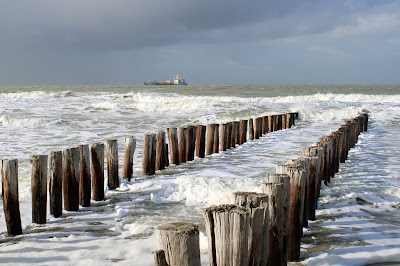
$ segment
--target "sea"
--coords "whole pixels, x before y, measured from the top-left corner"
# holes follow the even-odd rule
[[[203,210],[208,206],[233,202],[233,191],[259,191],[267,173],[274,173],[276,165],[301,156],[302,148],[314,145],[320,138],[336,130],[348,120],[362,113],[369,114],[368,131],[361,133],[357,143],[329,185],[323,185],[318,205],[317,218],[304,229],[300,260],[289,265],[382,265],[400,262],[400,85],[199,85],[177,86],[108,86],[46,86],[0,87],[0,159],[18,159],[19,196],[23,235],[12,237],[7,234],[2,201],[0,205],[0,264],[81,265],[107,265],[111,264],[130,265],[154,265],[154,251],[158,248],[154,231],[159,224],[182,221],[196,223],[199,227],[202,265],[209,265],[207,242],[204,225]],[[117,139],[119,152],[120,187],[112,191],[106,190],[106,199],[74,212],[64,211],[62,217],[56,219],[49,214],[46,225],[33,224],[31,216],[31,197],[30,156],[75,147],[80,144],[105,143],[107,139]],[[273,132],[234,148],[159,171],[154,176],[143,176],[141,171],[144,135],[173,127],[228,122],[288,112],[299,112],[295,127]],[[137,143],[134,159],[134,174],[130,182],[122,178],[124,136],[135,136]]]

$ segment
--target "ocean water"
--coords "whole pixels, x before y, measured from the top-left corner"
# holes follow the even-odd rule
[[[200,230],[202,264],[208,265],[207,244],[201,210],[213,204],[232,203],[234,191],[259,191],[266,174],[274,172],[276,165],[301,156],[302,148],[313,145],[321,137],[335,131],[347,120],[365,111],[370,115],[368,132],[362,133],[356,146],[329,186],[323,186],[316,219],[304,232],[301,260],[294,264],[321,265],[362,265],[384,262],[400,261],[400,126],[400,86],[291,86],[287,85],[247,86],[188,86],[183,87],[105,86],[0,87],[0,159],[19,159],[19,194],[24,235],[12,238],[7,236],[2,204],[0,208],[0,258],[2,263],[79,264],[96,263],[102,265],[112,262],[129,265],[152,265],[156,242],[153,229],[164,222],[185,221],[198,223]],[[47,225],[31,224],[30,155],[47,154],[51,151],[117,138],[119,145],[120,176],[123,162],[123,140],[126,135],[132,135],[138,140],[134,160],[134,177],[130,183],[121,179],[121,186],[115,191],[106,191],[107,199],[103,202],[93,202],[92,206],[76,212],[64,212],[63,218],[55,219],[49,216]],[[145,133],[151,133],[171,127],[225,122],[287,112],[299,112],[299,119],[293,128],[268,134],[258,140],[248,142],[236,148],[161,171],[150,177],[141,175],[142,142]]]

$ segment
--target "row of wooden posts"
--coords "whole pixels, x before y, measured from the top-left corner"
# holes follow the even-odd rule
[[[143,175],[153,175],[157,170],[161,170],[169,166],[168,155],[170,148],[171,163],[177,165],[194,160],[195,154],[199,158],[203,158],[208,155],[229,149],[247,142],[247,131],[250,140],[257,139],[264,134],[275,131],[292,127],[295,123],[295,119],[298,117],[298,113],[287,113],[283,114],[258,117],[253,119],[236,121],[225,123],[220,125],[218,124],[201,125],[184,127],[167,129],[169,145],[166,142],[166,136],[165,131],[160,131],[155,134],[146,134],[144,139],[143,154],[142,171]]]
[[[235,203],[209,207],[204,210],[206,232],[208,239],[208,246],[210,265],[287,265],[287,261],[295,261],[300,259],[300,247],[303,228],[308,226],[308,220],[315,220],[315,212],[322,182],[329,183],[339,169],[339,164],[344,163],[347,158],[349,150],[356,144],[359,134],[367,130],[368,120],[367,114],[362,114],[347,122],[331,135],[320,138],[316,145],[302,149],[302,158],[292,159],[285,164],[277,165],[275,173],[267,174],[266,178],[261,187],[262,193],[248,192],[234,192]],[[198,226],[192,223],[177,222],[159,225],[156,229],[158,248],[155,252],[155,265],[200,265],[199,234]]]
[[[65,211],[77,211],[80,205],[84,207],[90,206],[91,200],[100,201],[105,199],[104,190],[105,183],[104,166],[105,147],[107,156],[108,189],[112,190],[119,187],[118,148],[117,139],[109,139],[106,146],[102,143],[95,143],[91,145],[83,145],[58,151],[52,151],[49,155],[34,155],[30,157],[31,165],[32,223],[43,224],[47,221],[47,186],[49,191],[50,207],[50,214],[57,218],[62,215],[63,206]],[[247,125],[249,125],[249,139],[259,138],[263,134],[293,126],[298,113],[289,113],[277,115],[265,116],[252,119],[232,122],[221,125],[221,135],[219,139],[219,124],[192,126],[179,129],[179,142],[176,128],[169,128],[168,132],[171,151],[171,163],[177,165],[194,159],[194,153],[196,149],[196,156],[202,158],[213,153],[217,153],[219,148],[224,151],[238,144],[243,144],[247,138]],[[18,160],[1,160],[3,206],[8,234],[13,235],[22,234],[18,194]],[[146,134],[144,139],[143,152],[143,175],[150,175],[169,166],[168,146],[165,137],[165,132],[161,131],[156,134]],[[125,140],[124,160],[122,174],[123,178],[130,180],[133,173],[133,158],[136,147],[136,139],[128,135]],[[207,147],[205,147],[205,135],[207,131]]]

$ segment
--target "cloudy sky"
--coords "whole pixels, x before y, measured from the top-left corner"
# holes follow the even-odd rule
[[[0,85],[61,85],[84,84],[141,84],[147,80],[160,80],[171,79],[178,73],[191,84],[400,84],[400,1],[374,0],[177,0],[72,0],[65,1],[53,0],[0,0]]]

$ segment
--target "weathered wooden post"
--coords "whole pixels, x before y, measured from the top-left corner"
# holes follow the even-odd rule
[[[79,147],[74,148],[64,149],[62,152],[62,172],[64,203],[64,209],[68,211],[77,211],[79,208],[79,181],[80,175],[79,162],[80,160]]]
[[[366,113],[362,113],[364,114],[359,115],[363,117],[363,121],[362,130],[364,132],[366,132],[368,128],[368,114]]]
[[[255,139],[259,139],[260,137],[260,130],[261,126],[260,122],[261,122],[259,117],[256,117],[254,120],[254,137]]]
[[[117,140],[115,139],[110,139],[108,140],[107,141],[107,163],[108,183],[108,188],[112,190],[117,188],[118,187],[119,187],[118,164],[118,149]]]
[[[164,163],[165,167],[169,167],[169,154],[168,145],[165,140],[164,145]]]
[[[187,128],[181,127],[179,129],[179,136],[178,140],[179,146],[179,160],[181,164],[186,162],[186,154],[187,132]]]
[[[277,121],[277,130],[282,130],[282,115],[280,114],[278,115],[276,115]]]
[[[18,183],[18,162],[15,158],[15,160],[1,160],[2,184],[3,207],[7,229],[7,233],[10,235],[18,235],[22,234],[22,230],[20,212],[19,204]]]
[[[213,153],[219,153],[219,124],[214,124],[214,138]]]
[[[343,132],[333,132],[331,135],[333,139],[334,149],[334,172],[333,174],[337,173],[339,170],[340,160],[339,162],[340,152],[340,141],[342,133]]]
[[[269,199],[268,210],[269,208],[269,250],[268,265],[287,265],[287,253],[285,248],[284,239],[284,229],[285,223],[283,222],[285,218],[284,207],[286,204],[284,185],[280,183],[263,183],[263,192],[268,195]]]
[[[177,165],[179,165],[179,154],[178,139],[177,128],[168,128],[169,147],[170,149],[171,159],[171,163]]]
[[[142,168],[142,174],[145,175],[149,175],[151,171],[151,163],[152,143],[153,145],[152,138],[152,134],[145,134],[144,138],[143,149]]]
[[[156,134],[152,134],[152,138],[151,139],[152,143],[151,148],[152,146],[151,158],[151,162],[150,175],[154,175],[156,170],[155,166],[156,156]]]
[[[196,134],[197,127],[195,126],[191,126],[188,128],[192,129],[190,131],[192,135],[192,136],[190,144],[190,159],[193,160],[194,160],[195,156],[195,152],[196,144],[197,132]]]
[[[84,207],[88,207],[90,206],[91,196],[91,181],[90,164],[89,145],[79,145],[80,159],[79,167],[80,171],[79,192],[79,201],[80,205]]]
[[[226,124],[221,124],[221,128],[220,141],[220,151],[226,151],[227,147],[227,128]]]
[[[236,146],[236,133],[237,135],[236,128],[236,122],[235,121],[231,122],[232,126],[231,137],[231,139],[227,141],[230,143],[230,147],[233,148]]]
[[[246,141],[247,129],[247,120],[240,120],[239,124],[240,128],[240,137],[239,135],[240,140],[240,144],[244,144],[247,140]]]
[[[165,259],[168,265],[176,265],[199,266],[201,265],[200,260],[199,233],[198,226],[191,223],[177,222],[159,225],[156,229],[156,236],[158,244],[158,249],[164,251],[165,255]]]
[[[233,125],[232,122],[228,122],[227,124],[226,122],[227,132],[227,140],[226,144],[227,142],[226,148],[229,149],[231,148],[231,143],[232,133],[232,129]]]
[[[286,169],[287,165],[277,165],[277,174],[270,173],[266,175],[266,180],[261,186],[263,194],[267,192],[266,185],[267,183],[278,184],[282,184],[284,189],[280,192],[283,193],[284,202],[283,207],[283,218],[281,222],[283,225],[283,235],[282,239],[283,257],[287,260],[288,255],[289,239],[289,230],[290,208],[290,177],[286,173]],[[278,173],[280,166],[284,166],[284,172]]]
[[[249,120],[249,140],[253,140],[254,138],[254,127],[253,120],[251,117]]]
[[[286,129],[287,127],[287,123],[286,125],[287,119],[286,118],[286,114],[281,114],[282,118],[281,116],[282,124],[282,129]]]
[[[104,200],[104,148],[104,144],[102,143],[96,143],[92,144],[90,149],[91,167],[91,171],[92,187],[93,193],[92,198],[96,201],[100,201]]]
[[[303,207],[303,211],[302,215],[303,215],[302,223],[302,227],[308,227],[308,196],[307,196],[309,192],[308,191],[309,183],[310,161],[308,157],[300,157],[302,158],[292,159],[288,160],[288,164],[295,166],[304,170],[304,176],[305,180],[304,187],[304,195],[302,199],[304,201],[301,203]]]
[[[239,265],[247,265],[248,259],[248,234],[250,223],[250,215],[246,208],[240,207],[236,205],[221,205],[208,207],[204,211],[205,223],[208,240],[208,246],[210,262],[210,265],[230,265],[234,266]]]
[[[196,142],[196,156],[200,158],[204,158],[205,156],[205,146],[206,130],[206,126],[202,125],[198,125],[197,127]]]
[[[340,146],[339,161],[340,163],[344,163],[347,158],[347,151],[348,151],[347,147],[346,143],[347,145],[348,130],[349,130],[347,126],[341,126],[338,130],[338,132],[342,133],[340,137]]]
[[[321,138],[320,139],[316,145],[320,147],[324,147],[325,152],[324,155],[324,172],[323,176],[325,183],[326,184],[330,183],[331,171],[331,160],[332,146],[330,140],[329,142],[329,137],[325,136]]]
[[[133,173],[133,161],[134,153],[136,149],[136,139],[132,136],[126,136],[124,140],[124,145],[125,143],[124,150],[124,158],[123,169],[122,174],[124,179],[128,179],[128,181],[130,181]]]
[[[311,220],[315,220],[315,213],[317,206],[317,183],[319,172],[318,173],[319,167],[319,162],[318,157],[311,155],[316,155],[312,149],[311,148],[313,147],[306,147],[308,148],[303,148],[303,157],[308,159],[310,163],[309,170],[309,178],[308,193],[306,194],[308,207],[308,209],[307,207],[308,213],[307,217]]]
[[[304,202],[305,183],[305,179],[304,170],[300,168],[294,167],[288,167],[288,175],[290,176],[291,184],[291,192],[290,198],[291,202],[290,207],[289,235],[289,243],[288,260],[291,261],[298,260],[300,257],[300,250],[301,240],[303,229],[302,230],[304,206],[302,203]]]
[[[165,132],[163,131],[158,131],[156,135],[156,150],[155,167],[155,171],[162,170],[165,168]]]
[[[246,208],[250,214],[250,222],[248,252],[248,265],[267,265],[269,252],[269,216],[268,203],[269,203],[267,194],[251,192],[235,192],[234,195],[235,199],[235,203],[239,206]]]
[[[45,224],[47,216],[47,179],[48,155],[33,155],[30,157],[31,167],[31,180],[32,202],[32,222],[39,224]]]
[[[263,116],[262,119],[262,134],[264,134],[268,133],[268,116]]]
[[[194,147],[191,145],[193,145],[194,137],[193,132],[193,128],[192,126],[188,126],[187,130],[186,139],[186,161],[192,161],[194,158]]]
[[[49,180],[49,184],[50,206],[50,214],[57,218],[62,215],[62,151],[52,151],[50,154],[50,161]]]
[[[275,119],[274,115],[270,115],[268,118],[268,124],[269,132],[273,132],[274,130],[274,123]]]
[[[206,151],[206,155],[211,155],[213,153],[214,143],[214,124],[208,124],[206,129],[207,135]]]
[[[292,114],[290,113],[286,113],[286,128],[291,128],[293,126],[292,121]]]
[[[235,144],[240,145],[240,123],[239,121],[235,121],[234,123],[235,127]]]

